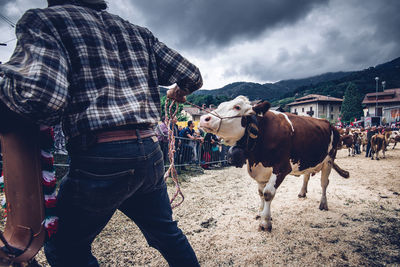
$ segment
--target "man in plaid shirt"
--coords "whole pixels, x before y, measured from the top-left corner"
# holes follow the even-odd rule
[[[28,10],[17,24],[16,31],[18,41],[17,46],[9,62],[0,66],[3,79],[0,84],[0,130],[4,132],[16,127],[10,118],[20,117],[37,124],[54,125],[61,121],[71,161],[69,173],[61,182],[58,199],[59,228],[57,234],[44,246],[48,262],[53,266],[98,266],[98,262],[91,252],[91,244],[118,208],[137,224],[151,246],[158,249],[171,266],[198,266],[194,252],[185,236],[172,219],[172,213],[163,177],[164,170],[162,153],[153,130],[154,125],[159,121],[160,107],[159,85],[176,85],[166,94],[179,102],[185,101],[185,96],[202,87],[202,78],[198,68],[161,42],[147,29],[132,24],[106,11],[107,5],[103,0],[48,0],[49,8]]]

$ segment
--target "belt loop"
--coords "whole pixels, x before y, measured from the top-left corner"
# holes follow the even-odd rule
[[[136,131],[137,138],[139,143],[142,144],[143,142],[140,135],[139,129],[134,130]]]

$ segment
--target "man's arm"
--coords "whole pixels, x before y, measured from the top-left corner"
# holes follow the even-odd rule
[[[49,28],[42,20],[37,13],[37,10],[28,10],[17,24],[16,31],[18,42],[15,50],[9,62],[0,65],[0,72],[4,73],[4,77],[0,84],[0,99],[11,112],[14,112],[30,121],[39,124],[44,124],[51,125],[57,123],[60,118],[67,101],[69,84],[67,79],[69,66],[67,58],[61,47],[52,34]]]
[[[178,53],[161,42],[157,38],[153,37],[152,41],[157,63],[159,83],[160,85],[169,86],[176,83],[178,87],[175,87],[173,96],[176,96],[178,102],[185,102],[183,101],[178,101],[183,99],[183,97],[202,87],[203,82],[201,74],[198,68]]]
[[[191,135],[189,130],[186,130],[185,133],[185,137],[191,139],[191,140],[195,140],[195,137]]]

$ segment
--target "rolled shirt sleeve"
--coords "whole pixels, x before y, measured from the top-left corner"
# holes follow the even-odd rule
[[[19,21],[16,28],[17,44],[10,61],[0,66],[0,71],[4,74],[4,78],[0,83],[0,100],[7,105],[9,109],[34,122],[40,124],[53,125],[59,122],[64,109],[67,105],[69,84],[68,79],[68,60],[64,50],[54,37],[52,32],[35,12],[35,10],[28,10]]]

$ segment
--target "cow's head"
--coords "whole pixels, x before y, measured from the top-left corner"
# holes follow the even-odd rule
[[[256,107],[251,106],[250,102],[245,96],[238,96],[233,100],[221,103],[218,108],[209,114],[201,116],[200,121],[200,127],[207,132],[213,133],[223,138],[226,144],[233,145],[244,136],[248,120],[248,117],[260,113],[264,113],[269,109],[270,105],[268,102],[264,102],[255,106]]]

